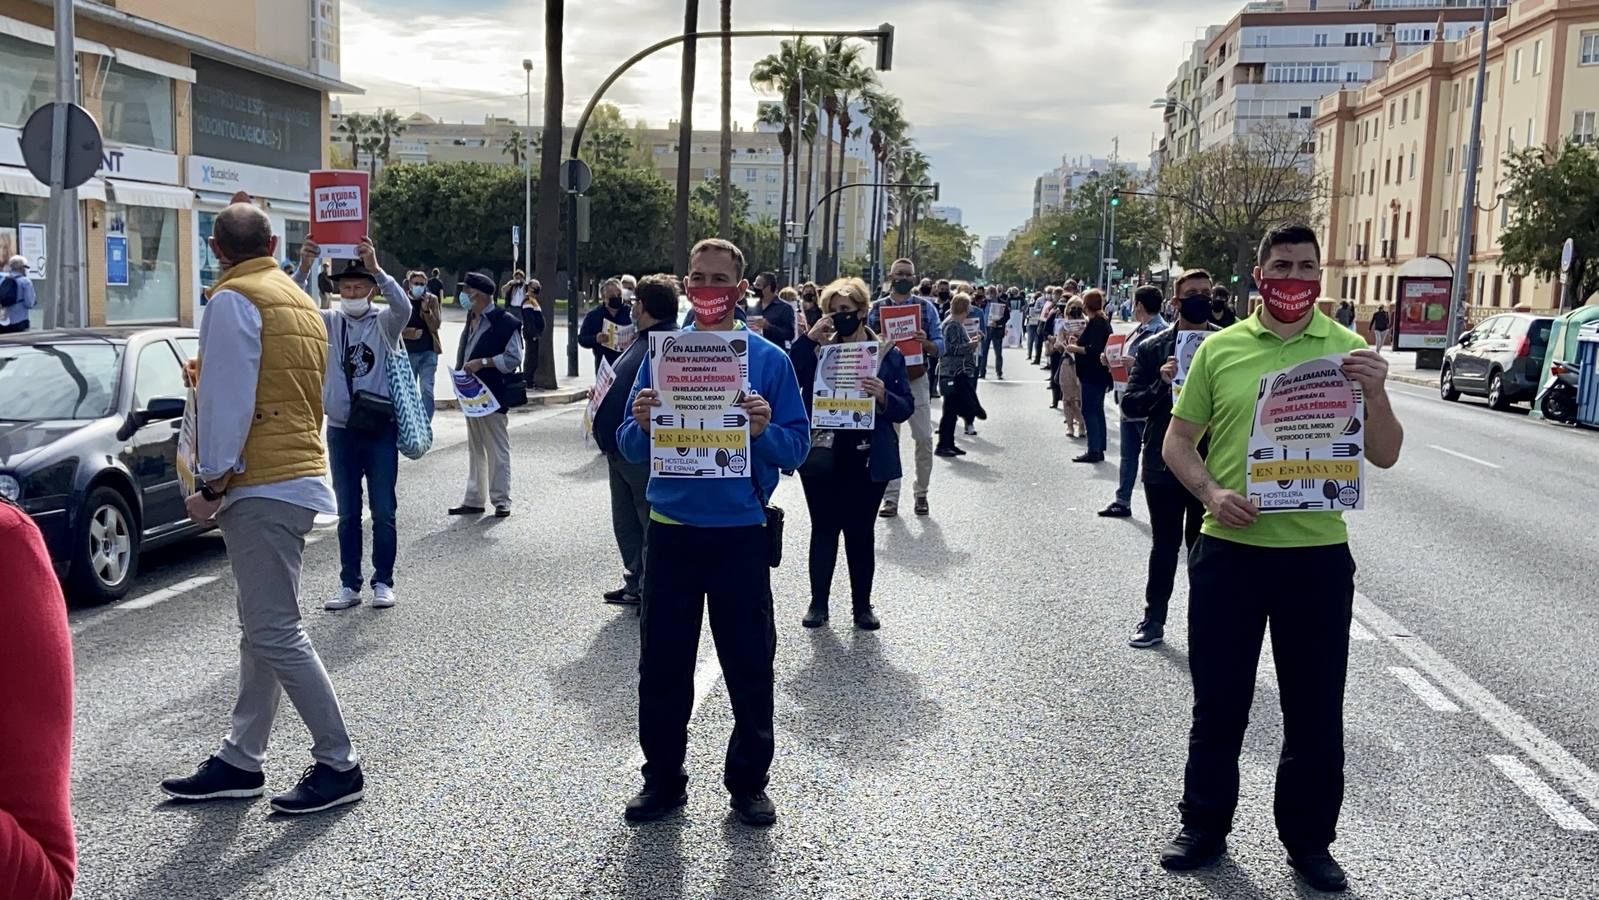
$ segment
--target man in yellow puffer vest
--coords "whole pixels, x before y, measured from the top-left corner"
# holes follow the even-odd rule
[[[292,814],[316,812],[361,799],[365,783],[333,686],[300,621],[299,592],[304,543],[317,513],[334,514],[335,506],[321,434],[328,335],[318,308],[279,267],[269,218],[249,202],[235,202],[217,217],[210,246],[225,270],[214,289],[201,326],[198,395],[198,491],[186,501],[192,519],[220,526],[238,587],[237,607],[242,635],[240,693],[222,747],[191,776],[165,780],[160,787],[171,796],[189,801],[260,796],[265,792],[262,763],[281,692],[286,692],[313,737],[313,762],[294,789],[271,800],[274,811]]]

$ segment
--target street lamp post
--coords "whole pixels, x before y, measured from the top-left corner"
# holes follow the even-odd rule
[[[525,190],[525,213],[523,237],[524,242],[522,263],[525,271],[531,272],[533,268],[532,244],[533,240],[531,190],[531,161],[532,149],[530,139],[524,142],[523,155]],[[527,105],[526,134],[531,136],[532,109],[531,104],[531,75],[533,68],[532,59],[523,59],[522,64],[526,78],[526,99]]]
[[[1476,180],[1481,161],[1481,124],[1489,49],[1489,43],[1494,4],[1489,0],[1483,0],[1484,9],[1471,129],[1469,133],[1464,194],[1461,204],[1456,257],[1452,283],[1446,346],[1453,346],[1459,338],[1466,316],[1466,297],[1469,286],[1469,259],[1476,216]]]

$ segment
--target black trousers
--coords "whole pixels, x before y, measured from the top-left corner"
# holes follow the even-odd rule
[[[1052,407],[1058,407],[1062,399],[1062,392],[1058,378],[1059,369],[1064,360],[1064,352],[1052,351],[1048,357],[1048,376],[1049,388],[1052,398]]]
[[[1148,575],[1144,621],[1164,626],[1166,621],[1169,602],[1174,586],[1180,548],[1186,546],[1191,553],[1200,534],[1204,511],[1203,504],[1180,483],[1151,483],[1145,482],[1144,490],[1151,521],[1152,545],[1148,563]]]
[[[809,547],[809,570],[812,602],[827,606],[836,565],[840,535],[844,542],[854,608],[870,607],[875,570],[875,527],[878,511],[888,484],[873,481],[865,464],[823,475],[800,474],[812,526]]]
[[[1344,790],[1342,712],[1356,566],[1346,544],[1305,548],[1258,548],[1201,535],[1190,558],[1189,661],[1195,696],[1181,813],[1184,825],[1220,833],[1230,830],[1239,790],[1239,757],[1256,683],[1256,669],[1266,628],[1270,627],[1283,719],[1284,741],[1278,766],[1274,809],[1279,838],[1291,852],[1326,849],[1334,840]]]
[[[685,756],[694,688],[694,671],[702,617],[708,606],[711,631],[736,722],[726,752],[724,786],[737,797],[764,790],[774,752],[773,700],[776,639],[765,527],[760,525],[725,528],[703,528],[650,522],[646,545],[646,579],[642,604],[639,700],[639,738],[645,761],[642,772],[646,785],[672,791],[686,785]]]

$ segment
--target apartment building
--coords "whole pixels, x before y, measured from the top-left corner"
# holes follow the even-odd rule
[[[82,289],[90,324],[194,324],[203,302],[203,290],[221,273],[205,242],[217,215],[235,191],[248,191],[271,218],[285,259],[297,255],[309,223],[307,172],[325,165],[328,94],[361,92],[340,80],[337,0],[236,0],[227,4],[186,0],[120,0],[116,4],[78,3],[76,15],[77,99],[100,124],[106,148],[99,173],[79,189],[85,258]],[[54,100],[53,23],[51,6],[28,0],[0,0],[0,256],[20,251],[39,259],[47,255],[47,188],[23,167],[16,134],[31,113]],[[53,303],[57,293],[42,265],[33,273],[41,304]]]
[[[1075,157],[1063,156],[1061,165],[1035,178],[1032,222],[1045,215],[1064,209],[1070,205],[1073,195],[1090,179],[1118,165],[1136,172],[1142,170],[1144,164],[1127,162],[1114,159],[1082,156]]]
[[[1207,79],[1206,52],[1209,45],[1221,32],[1225,26],[1214,25],[1207,27],[1202,38],[1184,45],[1186,57],[1179,65],[1176,75],[1166,86],[1167,103],[1163,111],[1162,131],[1151,159],[1152,170],[1156,172],[1165,164],[1185,157],[1199,149],[1199,126],[1205,105],[1203,86]]]
[[[961,225],[963,220],[963,212],[960,207],[945,205],[935,205],[930,208],[929,216],[954,225]]]
[[[1480,34],[1457,40],[1435,40],[1390,68],[1383,78],[1360,89],[1335,92],[1320,102],[1315,124],[1318,133],[1316,166],[1335,192],[1324,229],[1324,292],[1361,303],[1394,302],[1398,269],[1412,259],[1431,255],[1455,261],[1477,68],[1481,45]],[[1599,0],[1516,0],[1491,31],[1483,111],[1481,164],[1475,175],[1478,191],[1468,277],[1470,305],[1493,308],[1526,304],[1539,309],[1559,307],[1559,284],[1512,276],[1500,267],[1499,238],[1513,211],[1500,197],[1507,176],[1504,155],[1532,144],[1552,145],[1570,139],[1593,143],[1599,104]]]

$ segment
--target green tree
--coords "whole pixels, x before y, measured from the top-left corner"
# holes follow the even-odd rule
[[[406,127],[395,110],[389,109],[382,109],[370,122],[372,130],[380,139],[380,145],[379,154],[385,167],[391,163],[391,153],[392,139],[397,137],[405,131]]]
[[[601,278],[624,273],[642,274],[652,272],[670,271],[670,228],[675,190],[656,171],[633,168],[623,168],[607,172],[603,178],[596,178],[590,194],[591,241],[582,248],[584,272]]]
[[[523,173],[506,166],[472,162],[419,165],[397,164],[389,169],[385,178],[373,188],[371,208],[373,236],[378,245],[414,267],[437,266],[456,272],[482,268],[498,275],[511,265],[510,227],[523,219]]]
[[[957,270],[970,271],[974,269],[970,261],[977,248],[978,238],[961,226],[934,218],[920,220],[916,227],[911,252],[907,254],[916,264],[918,272],[924,275],[958,277]],[[887,234],[885,242],[899,243],[899,226],[895,226]]]
[[[1500,236],[1503,264],[1512,275],[1534,274],[1545,280],[1558,280],[1563,243],[1569,238],[1574,242],[1574,257],[1570,276],[1574,289],[1562,305],[1577,305],[1599,290],[1599,149],[1569,141],[1558,147],[1529,147],[1506,156],[1509,184],[1502,201],[1511,205],[1510,222]]]
[[[587,125],[583,145],[580,149],[581,157],[596,169],[618,169],[632,165],[634,154],[634,140],[622,118],[619,108],[612,104],[602,103],[597,106]]]
[[[720,178],[714,176],[697,184],[691,193],[691,201],[715,207],[719,206],[721,186]],[[730,185],[730,208],[735,220],[750,218],[751,198],[748,192],[737,184]]]
[[[524,131],[520,129],[514,129],[500,147],[502,155],[509,155],[512,159],[514,168],[521,168],[523,159],[529,155],[529,150],[527,137]]]
[[[350,113],[343,116],[337,130],[344,140],[349,142],[349,165],[353,168],[358,166],[358,155],[362,141],[372,130],[371,117],[358,113]]]

